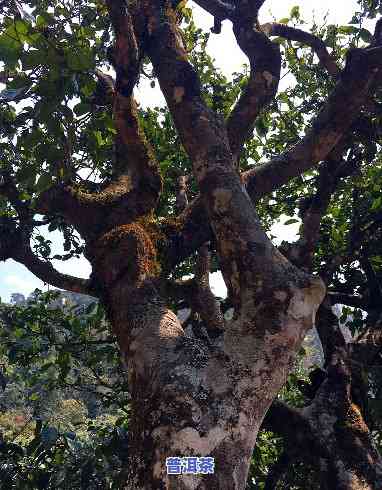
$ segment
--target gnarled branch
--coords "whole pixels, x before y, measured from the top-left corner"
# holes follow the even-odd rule
[[[322,66],[327,70],[329,74],[335,77],[340,74],[340,69],[334,57],[329,53],[325,44],[320,38],[310,33],[304,31],[300,29],[277,23],[266,23],[261,26],[260,29],[269,36],[277,36],[282,37],[288,40],[295,41],[311,47],[316,54]]]
[[[256,119],[263,108],[273,99],[276,94],[280,78],[281,62],[280,46],[272,42],[268,38],[263,32],[254,28],[252,22],[247,22],[247,19],[237,16],[233,24],[234,32],[237,41],[243,52],[247,55],[250,62],[251,71],[249,80],[245,89],[231,113],[227,122],[227,128],[230,145],[235,164],[238,163],[239,155],[244,143],[252,134]]]
[[[339,81],[320,112],[312,123],[305,136],[294,146],[279,156],[268,162],[254,168],[244,173],[242,177],[252,198],[255,202],[262,196],[279,188],[293,178],[314,166],[319,162],[325,160],[332,150],[338,143],[351,126],[358,115],[360,110],[380,83],[378,79],[382,66],[381,57],[378,62],[371,49],[359,49],[352,52],[348,57],[346,66],[342,73]]]
[[[34,275],[44,282],[58,288],[83,294],[95,296],[97,295],[95,288],[91,286],[91,281],[87,279],[83,279],[62,273],[55,269],[50,262],[41,260],[33,253],[29,247],[23,247],[23,249],[14,254],[12,258],[26,266]]]
[[[117,176],[123,174],[129,177],[129,189],[138,187],[148,193],[148,189],[153,195],[150,203],[153,208],[161,191],[162,185],[158,167],[154,154],[140,126],[136,103],[132,94],[139,77],[143,53],[141,47],[141,35],[134,27],[133,20],[125,2],[107,0],[107,6],[115,33],[115,46],[113,50],[112,60],[116,73],[116,77],[114,101],[114,117],[117,129],[116,142],[116,156],[114,170]]]
[[[4,261],[8,259],[12,259],[24,265],[37,277],[44,282],[56,287],[60,289],[64,289],[78,293],[96,296],[96,291],[92,286],[90,280],[78,278],[65,274],[61,273],[54,268],[51,263],[40,259],[31,251],[29,240],[29,235],[16,225],[14,221],[3,218],[0,222],[0,260]]]

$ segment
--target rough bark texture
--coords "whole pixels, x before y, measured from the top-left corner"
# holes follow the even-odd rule
[[[286,380],[306,332],[312,327],[326,289],[322,280],[309,274],[323,212],[341,174],[341,141],[362,108],[377,87],[380,67],[380,48],[353,50],[341,74],[322,44],[313,37],[275,25],[262,27],[257,24],[257,13],[263,2],[246,3],[200,0],[200,5],[221,19],[231,19],[237,41],[251,62],[249,83],[226,122],[204,104],[197,73],[189,62],[173,7],[169,2],[146,0],[130,3],[106,0],[115,35],[114,65],[117,77],[113,92],[116,127],[116,154],[112,182],[99,194],[88,193],[69,183],[57,185],[40,196],[35,209],[41,213],[59,214],[78,230],[86,242],[85,254],[94,269],[88,282],[57,273],[50,264],[38,260],[29,249],[30,219],[10,187],[5,191],[19,213],[20,223],[10,222],[8,237],[0,242],[0,259],[15,258],[45,281],[74,291],[89,292],[102,298],[127,366],[132,402],[127,489],[216,489],[239,490],[245,487],[249,463],[259,429],[267,411]],[[323,488],[356,489],[381,489],[381,461],[373,448],[361,413],[351,398],[350,385],[352,361],[339,336],[320,318],[319,329],[328,361],[328,375],[311,404],[300,412],[291,411],[300,447],[309,442],[319,458]],[[278,47],[268,38],[275,34],[307,43],[315,49],[322,63],[339,81],[309,130],[298,144],[273,160],[239,176],[237,166],[240,153],[260,111],[276,95],[281,61]],[[177,209],[182,215],[158,226],[152,216],[162,190],[158,166],[140,127],[133,92],[144,55],[150,58],[180,137],[191,160],[201,196],[188,205],[185,180],[179,182]],[[305,214],[301,240],[295,250],[280,252],[265,235],[255,209],[256,200],[318,163],[324,161],[319,194]],[[199,258],[193,283],[172,286],[192,289],[193,307],[206,328],[207,336],[188,335],[165,299],[167,279],[176,264],[198,250]],[[213,238],[234,313],[232,319],[224,322],[208,282],[209,259],[206,244]],[[216,473],[203,476],[167,476],[165,462],[168,456],[214,456]],[[293,436],[271,412],[268,418],[273,430]]]

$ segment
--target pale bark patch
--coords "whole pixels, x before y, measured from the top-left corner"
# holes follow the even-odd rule
[[[337,420],[337,416],[332,416],[328,414],[324,413],[322,413],[321,415],[320,413],[318,420],[319,420],[320,430],[323,436],[327,438],[331,436],[333,431],[333,427]]]
[[[163,466],[161,462],[159,461],[158,461],[154,464],[153,469],[153,475],[154,479],[158,479],[161,477],[162,473]]]
[[[184,474],[181,476],[182,482],[182,483],[187,490],[195,490],[199,487],[201,478],[200,476],[190,475]],[[170,476],[169,479],[171,478]]]
[[[237,386],[237,391],[240,393],[244,391],[244,390],[252,385],[253,381],[251,378],[247,377],[240,379]],[[254,382],[254,386],[255,388],[260,386],[261,384],[261,379],[255,379]]]
[[[251,433],[253,429],[253,424],[251,424],[249,418],[244,414],[246,413],[241,412],[239,416],[238,428],[239,428],[240,439],[244,441],[244,440],[248,439],[249,433]]]
[[[231,281],[232,288],[234,293],[236,293],[240,291],[240,277],[237,265],[235,261],[233,261],[231,265],[232,266]]]
[[[296,320],[300,320],[311,317],[313,327],[316,312],[324,297],[325,293],[325,286],[321,279],[313,277],[310,288],[296,289],[293,296],[290,301],[287,314]]]
[[[312,315],[312,306],[309,300],[309,297],[305,294],[304,290],[297,290],[293,296],[290,301],[287,313],[291,317],[296,320],[300,320],[304,318],[308,317]]]
[[[221,248],[222,252],[225,256],[233,254],[235,250],[234,246],[232,242],[227,240],[223,240],[221,243]],[[234,267],[233,264],[232,267]]]
[[[205,436],[201,437],[198,431],[191,427],[187,427],[179,431],[174,437],[172,443],[172,449],[175,454],[180,454],[184,455],[193,454],[201,456],[209,456],[215,448],[228,436],[227,432],[218,426],[211,429]]]
[[[182,54],[185,60],[187,57],[184,45],[183,38],[179,29],[176,29],[175,32],[175,37],[179,48],[184,52]]]
[[[232,199],[232,192],[231,190],[223,189],[219,188],[221,189],[217,189],[213,192],[214,202],[214,211],[217,213],[221,213],[225,214],[230,208]]]
[[[266,81],[268,89],[269,88],[272,86],[274,78],[272,74],[268,71],[264,71],[262,75]]]

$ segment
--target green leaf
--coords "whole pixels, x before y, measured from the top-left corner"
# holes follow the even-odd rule
[[[31,50],[29,51],[23,55],[22,62],[24,71],[25,70],[29,70],[34,68],[45,63],[46,61],[46,55],[43,51],[37,50]]]
[[[2,36],[0,36],[0,61],[3,61],[7,67],[13,69],[17,63],[19,59],[21,52],[21,45],[19,42],[9,38],[5,34]]]
[[[85,71],[91,69],[93,66],[94,62],[91,51],[85,48],[79,51],[74,50],[68,51],[66,58],[69,69],[70,67],[74,71]]]
[[[37,192],[42,192],[48,189],[52,184],[52,176],[48,173],[42,173],[38,179],[36,184],[36,188]]]
[[[358,27],[347,25],[349,26],[342,26],[338,27],[338,32],[342,34],[355,34],[359,32],[359,28],[356,28]]]
[[[296,223],[299,223],[299,220],[294,218],[290,218],[292,219],[288,219],[284,224],[284,225],[288,225]]]
[[[26,21],[22,20],[16,20],[15,25],[15,29],[18,35],[24,35],[28,33],[29,31],[29,25]]]
[[[255,124],[255,128],[259,136],[264,136],[267,134],[268,130],[269,129],[266,121],[264,117],[258,117],[258,118]]]
[[[36,20],[36,24],[38,28],[42,28],[47,26],[52,25],[55,23],[55,20],[53,16],[47,12],[43,12],[42,14],[37,16]]]
[[[360,37],[364,42],[369,43],[372,41],[373,36],[371,32],[364,28],[361,28],[359,32]]]
[[[299,6],[293,6],[290,12],[290,18],[293,19],[293,18],[297,20],[300,18],[300,10]]]
[[[378,197],[378,198],[374,200],[370,209],[373,211],[379,210],[382,206],[382,197]]]
[[[81,102],[74,106],[73,110],[74,112],[77,116],[81,116],[91,111],[91,106],[90,104]]]
[[[103,141],[102,135],[100,131],[94,131],[94,135],[96,139],[97,143],[98,146],[102,146],[104,143],[104,139]]]

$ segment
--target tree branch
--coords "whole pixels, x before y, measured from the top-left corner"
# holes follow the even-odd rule
[[[61,273],[54,268],[50,262],[41,261],[36,255],[35,256],[29,246],[24,246],[22,249],[13,254],[12,258],[26,266],[34,275],[44,282],[61,289],[63,289],[77,293],[95,296],[97,291],[91,286],[90,280],[75,277]]]
[[[363,269],[367,279],[368,294],[369,298],[369,303],[375,307],[380,305],[382,300],[382,289],[380,281],[368,257],[363,255],[360,260],[361,267]]]
[[[198,250],[195,269],[195,277],[191,284],[196,287],[188,287],[187,295],[191,305],[192,309],[196,311],[200,316],[206,328],[211,331],[222,330],[224,325],[224,320],[220,309],[220,305],[215,296],[211,291],[209,279],[210,265],[210,260],[209,243],[204,243]],[[178,212],[182,211],[187,208],[188,201],[187,198],[187,176],[179,176],[177,183],[176,208]]]
[[[176,200],[175,206],[177,213],[178,214],[182,213],[186,208],[188,205],[187,188],[187,184],[188,180],[187,176],[182,175],[178,177],[177,181],[177,185]]]
[[[224,321],[219,302],[217,300],[210,287],[209,275],[210,269],[210,255],[208,242],[198,249],[198,255],[196,263],[195,276],[196,285],[197,285],[196,303],[197,310],[205,325],[207,330],[212,332],[216,331],[223,330],[224,326]]]
[[[261,228],[259,221],[234,169],[226,129],[221,119],[206,106],[202,98],[200,84],[197,74],[187,59],[187,54],[181,40],[173,11],[168,7],[163,11],[150,4],[145,11],[146,18],[150,20],[151,37],[148,46],[148,53],[152,61],[165,97],[183,144],[193,163],[194,174],[198,182],[204,204],[218,243],[218,250],[223,272],[231,297],[235,297],[238,304],[240,292],[239,283],[245,284],[251,277],[249,270],[257,264],[262,266],[273,261],[273,246]]]
[[[166,273],[170,273],[173,268],[195,252],[201,246],[212,239],[213,233],[207,215],[206,210],[201,197],[199,195],[195,200],[190,203],[181,215],[176,218],[169,218],[160,225],[160,230],[166,237],[164,245],[160,252],[164,259],[164,268]]]
[[[358,407],[352,400],[351,389],[352,378],[349,365],[346,348],[337,350],[328,367],[328,375],[318,390],[314,399],[310,405],[301,409],[295,409],[279,401],[275,401],[270,408],[263,422],[263,427],[283,436],[285,451],[293,460],[302,461],[312,465],[319,474],[323,488],[346,488],[349,481],[368,481],[372,487],[374,482],[379,482],[381,477],[381,459],[373,444],[372,438]]]
[[[42,261],[32,252],[29,242],[29,235],[24,232],[10,219],[2,218],[0,222],[0,261],[4,261],[8,259],[12,259],[24,265],[37,277],[44,282],[56,287],[60,289],[64,289],[78,293],[96,296],[96,291],[91,285],[90,280],[82,279],[58,272],[49,262]]]
[[[319,239],[321,223],[321,219],[327,210],[333,193],[336,189],[342,178],[349,175],[357,169],[359,163],[357,159],[352,160],[350,164],[343,161],[343,154],[347,148],[348,144],[347,138],[343,138],[331,152],[327,159],[320,168],[317,180],[317,190],[314,195],[301,201],[300,206],[300,215],[302,219],[302,225],[300,229],[300,238],[296,243],[291,245],[290,253],[288,256],[293,263],[305,270],[310,271],[312,266],[315,248]],[[357,165],[353,165],[353,160],[357,161]]]
[[[333,77],[337,77],[340,73],[340,68],[333,56],[329,53],[325,44],[320,38],[310,33],[304,31],[300,29],[277,23],[265,23],[259,29],[269,36],[277,36],[282,37],[288,40],[295,41],[311,47],[318,57],[321,64]]]
[[[338,304],[342,304],[353,307],[362,309],[366,311],[368,306],[368,301],[364,297],[343,293],[331,291],[328,291],[329,298],[332,305]]]
[[[346,341],[340,329],[337,316],[333,313],[331,300],[330,296],[326,296],[318,311],[316,319],[316,327],[323,349],[325,361],[325,366],[329,366],[336,351],[346,348]]]
[[[249,195],[254,203],[267,194],[276,190],[290,180],[313,167],[320,161],[325,159],[349,129],[351,125],[357,117],[362,106],[381,81],[374,78],[379,74],[365,62],[367,70],[363,68],[363,56],[367,56],[367,51],[361,53],[361,57],[353,61],[348,59],[348,67],[343,73],[336,87],[304,138],[296,145],[279,156],[242,174],[242,180],[245,185]],[[177,229],[177,233],[172,236],[176,243],[176,250],[180,261],[185,258],[200,245],[211,238],[207,223],[203,221],[204,212],[203,201],[197,197],[190,205]],[[336,179],[346,176],[358,168],[358,163],[356,158],[344,165],[340,165]],[[191,238],[187,231],[198,228],[198,234],[194,235],[191,242],[183,239],[184,232]]]
[[[269,409],[261,427],[283,437],[288,455],[297,460],[304,460],[310,463],[317,464],[317,457],[328,458],[330,455],[325,446],[320,444],[316,436],[302,410],[290,406],[280,400],[275,400]]]
[[[238,165],[239,155],[246,140],[251,137],[256,119],[261,111],[276,95],[280,78],[281,62],[281,57],[279,45],[272,43],[264,33],[254,28],[252,22],[247,22],[247,19],[236,15],[233,25],[234,34],[239,45],[250,61],[250,77],[245,89],[231,113],[227,121],[227,128],[229,141],[235,164]]]
[[[115,46],[113,50],[112,60],[116,73],[116,78],[114,100],[114,118],[117,130],[116,141],[116,159],[114,167],[115,176],[125,175],[126,193],[133,188],[138,188],[146,194],[150,202],[150,210],[154,207],[159,197],[162,187],[162,183],[157,163],[153,152],[140,125],[137,110],[137,106],[132,94],[139,77],[142,59],[141,40],[134,27],[131,15],[127,10],[127,5],[122,1],[106,1],[115,34]]]
[[[268,162],[249,170],[243,174],[243,180],[252,199],[256,201],[264,195],[277,189],[293,178],[314,166],[319,162],[326,159],[329,154],[348,130],[358,115],[361,108],[379,85],[381,59],[376,60],[372,50],[366,49],[358,49],[350,52],[345,68],[341,74],[339,81],[320,112],[312,123],[310,128],[300,142],[279,156]]]
[[[226,19],[230,19],[234,15],[235,9],[234,5],[230,2],[225,2],[221,0],[197,0],[194,2],[212,15],[222,21]]]
[[[299,347],[305,331],[311,327],[316,310],[324,295],[324,286],[318,278],[313,278],[298,270],[279,253],[263,231],[255,209],[243,187],[234,165],[225,125],[218,115],[206,106],[202,97],[199,79],[196,72],[188,60],[176,22],[173,10],[166,4],[161,8],[149,1],[141,9],[149,26],[147,52],[152,62],[180,138],[192,162],[194,175],[198,183],[206,214],[216,240],[219,262],[232,304],[235,311],[233,320],[225,324],[223,349],[233,359],[246,366],[256,362],[258,345],[267,350],[268,365],[263,369],[270,374],[263,375],[277,390],[282,384],[293,354]],[[275,377],[270,371],[276,367],[279,374]],[[263,402],[268,406],[270,400]]]

